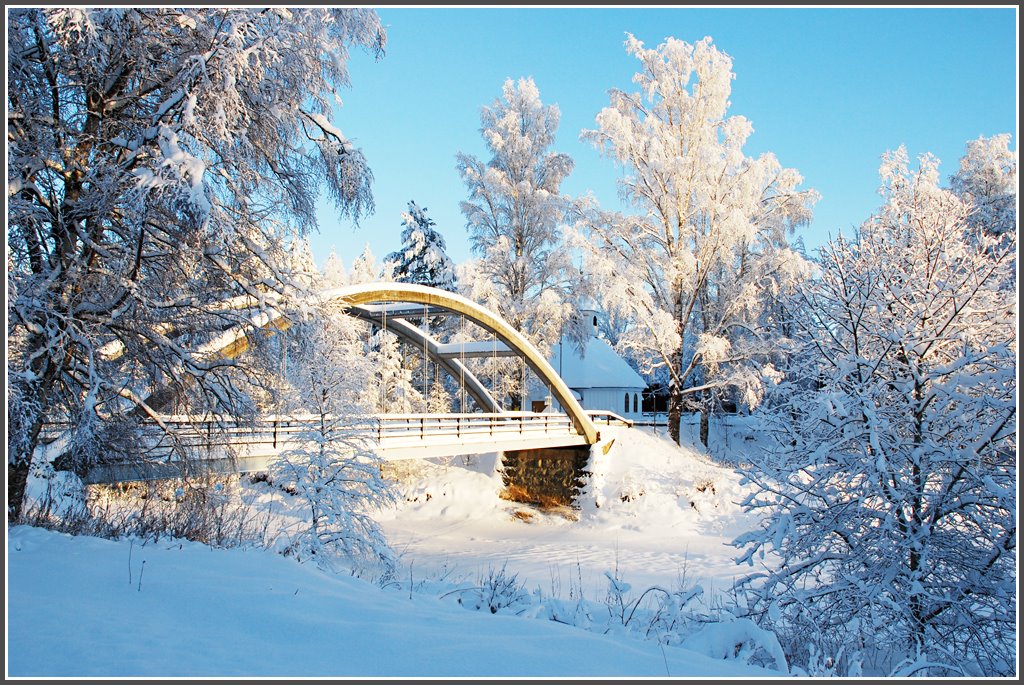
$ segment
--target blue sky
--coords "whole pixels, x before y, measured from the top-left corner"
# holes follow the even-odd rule
[[[734,79],[730,113],[746,116],[754,126],[746,153],[774,152],[784,166],[799,169],[807,186],[821,192],[813,223],[800,233],[810,249],[860,224],[879,205],[877,170],[882,153],[904,144],[912,158],[929,151],[940,158],[944,177],[954,172],[967,140],[1010,131],[1017,150],[1017,12],[1015,8],[562,8],[378,8],[388,32],[387,54],[379,62],[360,52],[349,62],[352,87],[344,92],[334,121],[364,152],[374,173],[375,213],[354,226],[350,220],[338,220],[327,202],[319,208],[320,230],[310,240],[319,265],[334,247],[347,268],[367,243],[379,260],[400,245],[401,213],[410,199],[427,208],[456,263],[471,257],[459,204],[468,195],[454,164],[459,150],[488,160],[480,132],[479,109],[499,96],[504,79],[533,76],[545,104],[558,104],[562,117],[554,150],[571,155],[576,165],[561,189],[572,196],[592,192],[604,207],[620,208],[615,184],[621,170],[578,137],[607,103],[609,88],[632,89],[631,79],[640,64],[623,49],[627,31],[654,47],[670,35],[691,43],[706,36],[733,58]]]

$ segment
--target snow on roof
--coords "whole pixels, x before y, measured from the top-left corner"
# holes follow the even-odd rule
[[[574,344],[565,338],[553,347],[549,361],[570,388],[619,388],[644,389],[647,385],[643,378],[620,357],[605,340],[593,337],[588,340],[584,356],[580,357]]]

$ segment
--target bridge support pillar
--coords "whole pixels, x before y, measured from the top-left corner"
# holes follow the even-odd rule
[[[590,452],[590,446],[544,448],[506,451],[501,454],[503,480],[505,487],[504,497],[513,501],[538,505],[542,507],[574,506],[587,477]]]

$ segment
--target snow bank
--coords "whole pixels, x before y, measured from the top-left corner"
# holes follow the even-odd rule
[[[436,677],[565,676],[759,676],[777,674],[749,663],[778,664],[771,637],[739,622],[701,629],[704,621],[730,617],[717,615],[735,569],[731,539],[752,525],[737,504],[744,494],[737,475],[694,449],[676,446],[650,429],[602,426],[603,442],[592,450],[591,474],[575,512],[544,512],[500,498],[503,487],[497,455],[391,462],[385,474],[398,485],[397,505],[375,514],[399,558],[399,570],[384,588],[362,578],[330,574],[270,551],[250,549],[217,550],[190,542],[147,544],[68,536],[26,527],[11,528],[8,543],[8,650],[10,675],[59,677],[320,676]],[[307,508],[271,484],[241,478],[237,486],[259,516],[272,516],[280,549],[304,524]],[[647,629],[652,601],[665,599],[682,620],[671,630]],[[516,602],[491,612],[487,584],[495,580],[507,582]],[[630,624],[614,613],[644,597]],[[664,639],[644,639],[645,630]]]
[[[692,676],[755,677],[769,672],[731,661],[716,660],[688,650],[595,634],[555,622],[472,612],[425,594],[382,589],[354,577],[331,575],[268,551],[249,549],[222,550],[187,542],[148,544],[78,537],[22,526],[10,529],[8,537],[8,676],[16,677],[446,677]]]

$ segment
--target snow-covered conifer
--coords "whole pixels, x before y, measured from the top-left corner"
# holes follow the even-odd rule
[[[338,256],[333,248],[325,261],[322,273],[324,284],[326,288],[330,288],[339,287],[348,283],[348,277],[343,262]]]
[[[353,260],[348,280],[349,284],[360,284],[388,280],[384,269],[377,264],[375,255],[367,242],[364,246],[363,252]]]
[[[373,377],[367,383],[363,392],[364,401],[370,406],[375,413],[407,413],[423,411],[423,397],[413,384],[412,370],[405,368],[405,360],[398,337],[386,330],[378,330],[372,337],[367,357],[374,371]]]
[[[293,286],[303,293],[321,288],[321,275],[315,264],[315,260],[308,239],[303,237],[294,239],[291,244],[290,253],[287,265],[288,271],[287,279],[289,284]]]
[[[434,365],[434,379],[428,379],[429,389],[429,395],[427,401],[427,413],[436,414],[448,413],[452,411],[452,396],[445,384],[445,379],[438,371],[437,367]]]
[[[427,208],[419,206],[411,200],[408,204],[408,211],[402,213],[403,224],[402,247],[385,258],[385,262],[392,264],[392,278],[398,282],[419,284],[455,292],[455,266],[447,254],[443,236],[434,228],[435,222],[426,215]]]

